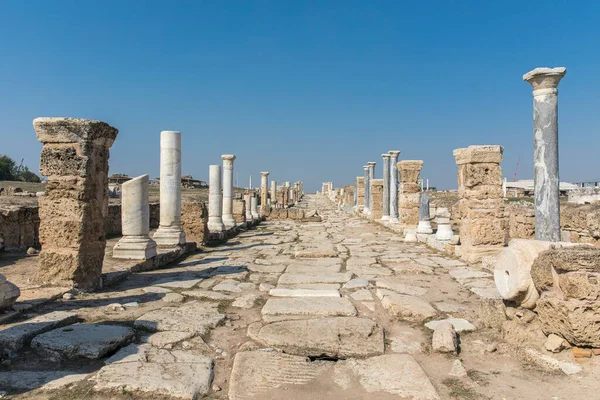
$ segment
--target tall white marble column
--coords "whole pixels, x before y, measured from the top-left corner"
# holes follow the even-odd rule
[[[382,155],[383,163],[383,204],[382,215],[381,220],[386,221],[390,219],[390,160],[391,156],[388,152]]]
[[[258,210],[258,197],[256,193],[253,193],[250,199],[251,209],[252,218],[255,222],[256,221],[260,220],[260,216]]]
[[[524,75],[523,79],[531,84],[533,88],[534,122],[534,189],[535,213],[535,236],[537,240],[557,242],[561,239],[560,231],[559,170],[558,135],[558,91],[557,86],[566,73],[566,67],[556,68],[537,68]]]
[[[223,201],[222,220],[226,230],[234,228],[237,224],[233,215],[233,174],[234,160],[236,159],[235,155],[228,154],[222,155],[223,167]]]
[[[369,176],[369,166],[363,166],[364,174],[364,199],[363,214],[367,215],[370,213],[369,206],[370,181]]]
[[[390,223],[399,223],[398,199],[399,183],[398,171],[397,164],[400,151],[393,150],[389,151],[390,157],[390,215],[389,219]]]
[[[268,186],[268,180],[269,172],[261,172],[261,190],[260,194],[261,198],[261,208],[266,210],[267,206],[268,192],[269,187]]]
[[[277,181],[272,180],[271,183],[270,195],[271,197],[271,206],[275,208],[275,207],[277,203]]]
[[[249,192],[244,195],[245,203],[246,222],[250,224],[252,223],[254,218],[252,213],[251,202],[252,194]]]
[[[369,170],[369,186],[371,183],[375,178],[375,168],[376,162],[369,162],[367,163]],[[373,209],[373,197],[371,192],[369,189],[369,213],[370,215]]]
[[[181,227],[181,133],[177,131],[162,131],[160,137],[160,220],[159,227],[153,237],[158,246],[173,246],[185,244],[186,239],[185,233]]]
[[[121,191],[121,207],[122,237],[113,248],[113,258],[125,259],[144,260],[148,259],[157,255],[156,248],[156,244],[149,236],[149,175],[142,175],[123,183]]]
[[[217,234],[222,233],[225,229],[222,218],[223,200],[221,184],[221,165],[209,165],[209,204],[208,211],[209,215],[208,224],[208,229],[211,234]]]

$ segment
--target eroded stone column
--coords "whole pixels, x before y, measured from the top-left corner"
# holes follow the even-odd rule
[[[437,223],[436,239],[440,241],[449,241],[453,239],[454,234],[451,225],[450,218],[451,214],[448,208],[441,207],[436,210],[436,225]]]
[[[209,165],[209,211],[208,228],[211,234],[221,234],[225,229],[222,218],[222,211],[223,207],[222,205],[223,199],[221,185],[221,166],[217,165]]]
[[[252,223],[254,218],[252,212],[251,203],[252,193],[248,192],[244,195],[245,205],[246,223]]]
[[[365,193],[364,182],[365,178],[363,177],[357,177],[356,180],[356,212],[362,212],[365,202]]]
[[[559,162],[558,143],[558,91],[557,86],[566,73],[566,68],[561,67],[557,68],[537,68],[524,75],[523,79],[531,84],[533,88],[534,126],[534,187],[535,209],[535,235],[537,240],[550,241],[556,242],[560,240]]]
[[[499,164],[502,160],[503,147],[495,145],[487,146],[473,146],[454,150],[454,154],[458,168],[458,189],[459,193],[458,214],[455,219],[460,220],[460,239],[461,245],[456,248],[457,254],[469,262],[478,262],[483,256],[497,254],[505,244],[506,236],[504,214],[504,206],[502,196],[502,171]]]
[[[261,198],[261,209],[265,210],[266,212],[268,205],[267,207],[268,191],[269,188],[268,184],[268,180],[269,172],[261,172],[261,190],[260,194]]]
[[[109,151],[118,133],[117,129],[101,121],[75,118],[37,118],[33,122],[38,140],[43,143],[40,164],[40,172],[49,178],[44,195],[39,198],[39,214],[40,218],[39,239],[42,246],[35,278],[38,282],[72,286],[84,290],[93,290],[101,287],[102,266],[105,252],[104,221],[108,208],[108,167]]]
[[[390,167],[390,161],[391,155],[387,153],[382,155],[383,161],[383,194],[382,215],[381,220],[386,221],[390,219],[390,176],[391,172]]]
[[[421,187],[418,183],[419,175],[423,165],[423,160],[403,160],[397,163],[397,167],[399,172],[399,199],[398,203],[400,223],[406,228],[417,228],[419,221],[419,204]]]
[[[371,210],[369,218],[372,220],[377,220],[382,218],[383,212],[383,179],[373,179],[369,182],[371,183],[370,192],[371,206]]]
[[[369,162],[367,163],[369,170],[369,213],[371,213],[373,209],[374,205],[373,206],[372,186],[372,182],[375,178],[375,168],[376,162]]]
[[[222,155],[223,165],[223,203],[222,220],[226,230],[233,229],[236,225],[236,221],[233,214],[233,174],[234,160],[236,159],[235,155],[228,154]]]
[[[251,198],[250,199],[252,217],[254,221],[256,221],[260,220],[260,216],[258,210],[258,198],[256,193],[253,193]]]
[[[160,137],[160,222],[159,227],[153,237],[158,246],[175,246],[185,244],[186,239],[185,233],[181,227],[181,133],[177,131],[162,131]]]
[[[149,236],[150,227],[149,226],[150,217],[149,208],[149,175],[143,175],[132,179],[122,184],[121,193],[121,205],[122,237],[113,248],[113,258],[141,260],[146,260],[157,255],[156,244]]]
[[[370,211],[369,210],[369,206],[370,202],[369,198],[370,186],[369,167],[367,166],[363,166],[364,174],[363,185],[364,183],[364,201],[363,214],[368,215]]]
[[[397,164],[400,151],[393,150],[389,151],[390,157],[390,185],[389,189],[390,197],[390,214],[389,219],[390,223],[399,223],[398,200],[398,192],[399,188],[398,171]]]
[[[429,195],[426,191],[420,195],[419,210],[419,221],[417,229],[417,234],[429,234],[433,233],[430,220],[430,200]]]
[[[271,198],[271,206],[275,208],[277,204],[277,181],[273,180],[271,182],[270,196]]]

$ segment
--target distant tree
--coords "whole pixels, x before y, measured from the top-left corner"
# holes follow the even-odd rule
[[[40,183],[41,181],[40,177],[34,173],[30,171],[29,170],[27,166],[24,166],[19,174],[19,180],[27,182]]]
[[[0,155],[0,180],[14,180],[16,172],[16,165],[14,161],[9,156],[5,155]]]

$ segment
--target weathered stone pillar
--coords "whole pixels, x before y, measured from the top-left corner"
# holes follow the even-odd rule
[[[473,146],[454,150],[454,154],[458,168],[458,187],[459,193],[458,214],[455,219],[460,220],[460,237],[461,245],[456,248],[457,254],[469,262],[476,262],[486,255],[491,254],[497,254],[504,246],[506,238],[502,192],[502,171],[499,164],[502,160],[503,147],[495,145],[488,146]]]
[[[277,181],[273,180],[271,182],[271,191],[270,189],[271,203],[272,207],[276,208],[275,207],[277,203]]]
[[[251,199],[250,197],[251,204],[251,211],[253,220],[256,221],[260,220],[260,215],[259,215],[257,203],[258,203],[258,198],[256,193],[253,193]]]
[[[453,239],[454,234],[452,230],[450,219],[450,212],[448,208],[443,208],[441,207],[437,209],[436,216],[437,231],[436,232],[436,239],[440,241],[449,241]]]
[[[210,165],[209,170],[209,210],[208,229],[211,234],[221,234],[225,229],[222,219],[222,207],[223,198],[221,188],[221,166],[217,165]]]
[[[228,154],[222,155],[223,165],[223,201],[222,220],[226,230],[233,229],[236,225],[236,222],[233,213],[233,174],[234,160],[236,159],[235,155]]]
[[[0,274],[0,310],[9,309],[16,301],[20,295],[20,290],[17,286],[10,282],[6,280],[4,275]]]
[[[160,137],[160,225],[153,237],[158,246],[175,246],[185,244],[186,240],[185,233],[181,227],[181,133],[177,131],[162,131]]]
[[[382,215],[381,220],[386,221],[390,219],[390,176],[391,172],[390,167],[390,159],[391,155],[387,153],[382,155],[383,161],[383,194]]]
[[[372,179],[371,182],[370,194],[371,196],[371,207],[370,220],[376,220],[381,219],[383,212],[383,179]]]
[[[261,172],[261,193],[260,191],[261,199],[261,209],[267,210],[268,188],[269,190],[268,181],[269,172]]]
[[[374,205],[373,206],[372,186],[372,182],[375,178],[375,168],[376,162],[369,162],[367,163],[369,170],[369,213],[371,213],[373,209]]]
[[[566,73],[566,68],[561,67],[557,68],[537,68],[524,75],[523,79],[531,84],[533,88],[534,110],[534,183],[535,211],[535,235],[537,240],[551,241],[555,242],[560,241],[559,160],[558,145],[558,91],[557,86]]]
[[[35,278],[40,282],[72,286],[84,290],[93,290],[100,287],[103,261],[105,252],[104,221],[108,208],[108,167],[109,151],[118,133],[117,129],[101,121],[72,118],[37,118],[33,122],[38,140],[43,143],[40,164],[40,172],[48,178],[44,196],[39,197],[39,214],[40,218],[39,239],[42,246]]]
[[[421,194],[420,198],[419,207],[419,221],[417,229],[417,234],[429,234],[433,233],[430,220],[430,203],[429,194],[425,192]]]
[[[417,182],[424,162],[420,160],[403,160],[397,163],[397,167],[399,171],[399,209],[399,218],[402,225],[406,228],[417,228],[419,221],[419,203],[421,186]]]
[[[369,166],[363,166],[364,173],[364,177],[363,181],[364,185],[364,201],[363,214],[367,215],[371,212],[369,210],[370,198],[369,200],[370,185]]]
[[[244,225],[247,219],[247,210],[246,203],[245,199],[234,199],[233,202],[233,213],[236,223],[237,226]]]
[[[251,223],[253,222],[254,216],[253,218],[251,203],[252,193],[249,192],[244,195],[245,203],[246,222],[250,224]]]
[[[365,205],[365,177],[357,177],[356,180],[356,184],[357,200],[356,204],[357,208],[356,210],[357,212],[361,212]]]
[[[399,223],[398,200],[398,192],[399,188],[398,171],[397,164],[400,151],[393,150],[389,151],[390,157],[390,186],[389,190],[390,196],[390,215],[389,219],[390,223]]]
[[[122,237],[113,248],[113,258],[141,260],[146,260],[157,255],[156,248],[156,244],[149,236],[149,223],[150,219],[149,206],[149,175],[143,175],[132,179],[122,184],[121,193],[121,205]]]

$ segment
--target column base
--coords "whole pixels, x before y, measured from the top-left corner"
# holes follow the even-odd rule
[[[414,242],[418,242],[416,234],[416,229],[412,228],[414,229],[407,229],[406,232],[404,240],[404,242],[409,242],[413,243]]]
[[[114,247],[112,257],[119,259],[142,260],[146,260],[151,258],[157,256],[157,250],[156,252],[157,243],[148,236],[123,236]]]
[[[207,225],[208,229],[211,234],[221,233],[225,231],[225,226],[221,217],[209,217],[209,219]]]
[[[161,247],[170,247],[182,245],[186,244],[186,239],[185,232],[179,227],[164,227],[160,226],[154,234],[153,238],[157,245]]]
[[[388,221],[389,221],[390,224],[399,224],[400,222],[400,221],[398,217],[394,217],[390,216]]]
[[[390,217],[389,215],[384,215],[381,217],[381,221],[389,221]]]
[[[229,216],[223,216],[222,220],[226,230],[229,230],[234,228],[238,225],[237,224],[233,215]]]
[[[443,241],[447,241],[451,240],[454,236],[454,234],[450,225],[438,225],[438,229],[435,236],[437,240]]]
[[[433,233],[433,229],[432,229],[430,221],[419,221],[419,223],[417,229],[417,233],[420,234],[429,234]]]

